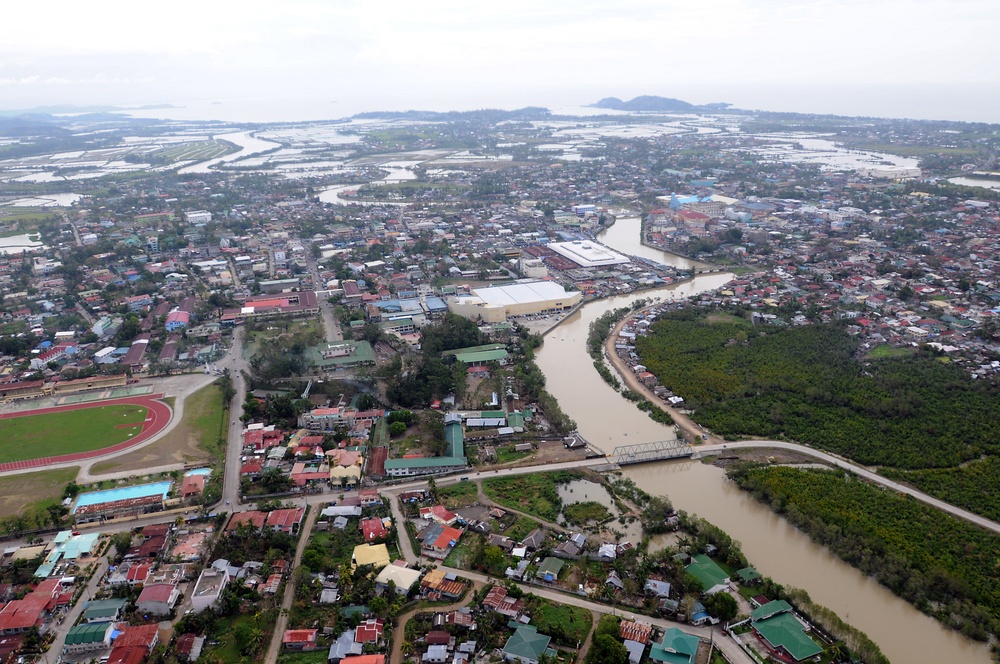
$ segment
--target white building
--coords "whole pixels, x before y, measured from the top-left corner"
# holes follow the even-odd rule
[[[212,215],[210,212],[202,210],[184,212],[186,221],[191,224],[204,223],[212,222]]]
[[[192,611],[198,613],[216,604],[223,591],[228,584],[229,578],[226,572],[208,566],[202,572],[195,586],[191,596]]]
[[[595,242],[583,240],[569,242],[549,243],[547,247],[564,257],[583,267],[600,267],[628,263],[629,258]]]
[[[519,316],[565,312],[582,301],[582,293],[574,291],[567,291],[559,284],[548,281],[534,281],[494,287],[473,289],[471,295],[448,298],[448,307],[451,312],[471,320],[481,318],[483,322],[492,323],[501,322],[512,316]]]

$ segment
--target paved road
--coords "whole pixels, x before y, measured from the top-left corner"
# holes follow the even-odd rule
[[[866,468],[831,454],[793,442],[764,440],[749,440],[729,442],[712,434],[696,423],[689,417],[666,405],[638,380],[626,364],[614,351],[614,343],[620,329],[636,314],[632,314],[614,327],[605,344],[606,355],[622,378],[627,387],[638,392],[673,418],[675,424],[684,431],[694,440],[705,438],[710,444],[696,446],[696,454],[718,453],[725,450],[755,448],[771,448],[788,450],[817,459],[823,462],[848,471],[887,488],[909,496],[952,515],[994,532],[1000,533],[1000,523],[972,513],[915,489],[885,478]]]
[[[225,505],[231,507],[237,505],[239,498],[241,455],[243,445],[241,416],[247,388],[244,372],[249,373],[249,362],[243,357],[245,329],[239,326],[234,333],[232,346],[227,356],[216,365],[221,369],[228,369],[235,389],[235,395],[230,405],[225,470],[222,497]]]
[[[343,334],[335,314],[333,305],[329,303],[328,297],[317,294],[318,303],[323,321],[326,341],[331,343],[343,340]],[[320,282],[319,275],[319,269],[315,258],[308,251],[307,258],[307,265],[312,278],[313,288],[316,292],[326,290],[326,285]]]
[[[885,478],[867,469],[830,454],[791,442],[764,440],[741,441],[700,446],[696,448],[698,453],[716,453],[735,449],[762,448],[784,449],[806,455],[847,471],[897,492],[908,495],[929,505],[991,531],[1000,533],[1000,523],[996,522],[940,500],[912,488]]]
[[[291,568],[292,572],[286,582],[285,592],[270,645],[264,660],[265,664],[275,664],[280,653],[283,634],[288,624],[288,615],[295,596],[294,572],[299,568],[302,556],[310,537],[318,514],[320,510],[312,508],[300,530],[299,540]]]
[[[97,569],[76,604],[66,615],[56,631],[54,640],[48,651],[49,655],[54,657],[60,655],[64,646],[66,637],[70,629],[77,621],[87,601],[93,597],[98,588],[100,582],[108,568],[108,562],[106,556],[99,559]]]
[[[481,588],[482,584],[474,583],[464,600],[456,603],[444,606],[424,606],[413,609],[397,617],[393,629],[394,633],[393,646],[389,660],[391,664],[402,664],[404,660],[402,650],[406,625],[411,618],[418,613],[432,611],[436,613],[446,613],[461,608],[470,604],[476,591]]]

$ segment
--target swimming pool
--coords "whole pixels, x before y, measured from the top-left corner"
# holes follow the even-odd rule
[[[162,495],[165,499],[168,494],[171,486],[171,481],[164,481],[155,483],[123,487],[81,494],[73,510],[74,514],[78,508],[82,506],[104,503],[114,501],[138,498],[154,495]]]
[[[202,475],[208,475],[212,472],[210,468],[200,468],[194,469],[189,471],[184,474],[185,477],[189,476]]]

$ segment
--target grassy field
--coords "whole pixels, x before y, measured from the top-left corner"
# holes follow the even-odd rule
[[[911,355],[915,352],[913,348],[905,347],[895,348],[886,344],[877,346],[867,353],[866,358],[877,359],[895,357],[906,357]]]
[[[518,516],[517,520],[503,533],[513,540],[520,542],[525,537],[532,531],[539,527],[539,523],[527,517]]]
[[[128,405],[116,405],[0,420],[0,462],[5,462],[53,456],[100,449],[120,443],[141,432],[147,409],[143,407]],[[134,424],[134,426],[118,428],[124,424]]]
[[[564,604],[558,604],[544,600],[539,600],[532,615],[533,621],[540,633],[552,635],[556,642],[569,647],[575,647],[584,641],[592,628],[593,622],[592,614],[585,609]]]
[[[581,477],[580,473],[569,471],[556,472],[486,479],[483,483],[483,491],[486,496],[500,505],[521,511],[553,523],[558,516],[563,506],[556,488],[556,484],[568,482]]]
[[[77,477],[78,467],[71,467],[40,471],[31,473],[0,477],[0,514],[9,515],[34,511],[40,512],[50,505],[57,504],[65,486]]]
[[[128,470],[140,470],[173,463],[186,463],[219,460],[223,460],[225,453],[225,420],[226,414],[220,390],[214,383],[188,396],[184,403],[185,408],[182,420],[172,431],[158,441],[139,450],[93,466],[91,472],[97,474]],[[217,444],[220,434],[223,438],[223,445]]]
[[[478,501],[478,486],[473,482],[461,482],[442,488],[438,489],[438,494],[444,506],[450,510],[470,505]]]

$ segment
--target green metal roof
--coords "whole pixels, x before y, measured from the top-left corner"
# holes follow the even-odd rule
[[[665,630],[663,638],[660,643],[652,644],[649,656],[651,660],[671,664],[692,664],[695,660],[699,641],[697,637],[686,633],[676,628],[671,627]]]
[[[502,360],[507,358],[509,353],[504,349],[463,353],[456,354],[456,359],[467,364],[472,364],[485,362]]]
[[[500,350],[505,349],[505,344],[501,343],[492,343],[483,345],[445,351],[441,353],[441,357],[444,358],[453,355],[469,354],[486,351]]]
[[[551,637],[538,633],[534,626],[521,625],[507,641],[503,649],[506,655],[537,661],[545,652],[548,647]]]
[[[92,621],[104,618],[113,619],[124,607],[127,603],[125,599],[107,599],[105,600],[90,600],[85,606],[83,618],[87,621]]]
[[[708,591],[712,588],[718,585],[724,585],[729,577],[727,573],[723,570],[713,561],[704,554],[699,554],[693,557],[693,562],[688,565],[685,569],[702,583],[703,591]]]
[[[773,646],[783,648],[794,658],[798,661],[815,656],[822,652],[822,648],[805,633],[803,625],[795,617],[791,612],[782,612],[762,620],[754,621],[753,628]]]
[[[114,625],[110,623],[95,623],[93,624],[81,624],[71,628],[65,639],[65,645],[82,645],[103,642]]]
[[[738,570],[736,573],[742,581],[747,582],[758,580],[761,578],[759,573],[751,566]]]
[[[445,439],[449,447],[450,456],[453,458],[465,458],[464,449],[464,434],[460,420],[459,422],[445,425]]]
[[[420,458],[398,459],[390,459],[386,461],[384,467],[388,469],[417,468],[423,468],[445,466],[452,466],[459,467],[468,465],[467,457],[418,457]]]
[[[791,611],[792,607],[789,603],[783,600],[772,601],[762,605],[753,611],[750,616],[752,621],[762,620],[779,613]]]
[[[536,576],[542,577],[550,573],[554,577],[558,577],[558,575],[565,563],[562,559],[552,557],[548,557],[542,562],[537,571]]]

